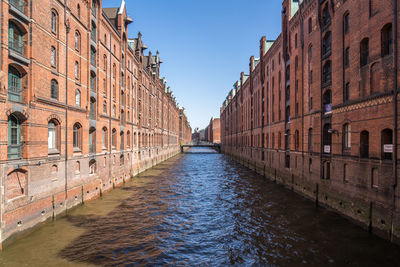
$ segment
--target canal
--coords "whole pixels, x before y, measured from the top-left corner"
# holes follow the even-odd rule
[[[400,266],[400,247],[371,235],[333,212],[315,207],[314,203],[258,175],[221,154],[200,152],[212,152],[206,149],[192,149],[190,154],[179,155],[137,176],[130,182],[98,199],[70,211],[68,215],[42,226],[27,236],[15,242],[0,253],[0,266],[55,266],[126,265],[131,266],[154,265],[204,265],[208,266],[245,265],[296,266],[301,265],[324,266]]]

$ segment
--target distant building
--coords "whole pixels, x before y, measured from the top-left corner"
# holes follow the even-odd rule
[[[207,141],[213,143],[219,143],[221,142],[220,133],[220,119],[218,118],[211,118],[209,125],[205,128],[205,141]]]

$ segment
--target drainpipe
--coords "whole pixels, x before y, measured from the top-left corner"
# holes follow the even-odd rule
[[[2,177],[0,177],[0,183],[1,181],[0,188],[0,252],[2,249],[2,232],[3,226],[2,228],[3,218],[3,197],[5,192],[4,191],[4,184],[5,184],[2,179]],[[0,75],[2,71],[2,46],[0,46]],[[3,25],[2,20],[2,0],[0,0],[0,25]],[[0,28],[0,43],[3,43],[3,30],[4,29]],[[2,88],[1,89],[2,86],[0,81],[0,83],[0,91]],[[5,180],[4,174],[3,177]]]
[[[70,27],[67,20],[67,0],[64,0],[64,24],[66,28],[66,49],[65,64],[66,68],[65,73],[65,167],[64,165],[65,173],[65,202],[69,201],[68,200],[68,36],[70,31]],[[67,212],[67,203],[65,203],[65,208]]]
[[[112,106],[113,89],[112,86],[112,71],[113,73],[112,66],[112,51],[111,53],[112,45],[112,36],[110,33],[109,44],[110,44],[109,51],[109,68],[108,70],[110,74],[109,83],[110,84],[109,89],[110,94],[109,95],[109,110],[108,114],[109,114],[108,118],[109,122],[108,137],[108,155],[109,153],[108,162],[108,168],[109,176],[108,174],[109,179],[111,179],[112,171],[111,173],[112,151],[112,122],[111,118],[113,113]],[[105,75],[106,75],[107,78],[107,72]],[[100,17],[100,13],[99,11],[99,15]]]
[[[302,168],[302,176],[304,179],[304,168],[305,164],[304,159],[304,130],[305,132],[304,125],[304,70],[304,26],[303,22],[302,5],[305,3],[299,3],[300,26],[301,49],[301,91],[302,105],[301,109],[302,127],[302,143],[301,147],[302,155],[302,163],[303,161]]]
[[[394,236],[393,234],[394,222],[396,211],[396,193],[398,182],[398,176],[397,165],[398,155],[397,150],[398,146],[397,142],[398,136],[398,102],[397,104],[398,99],[397,95],[398,95],[398,39],[398,19],[397,0],[393,0],[394,24],[394,72],[394,97],[393,101],[394,105],[394,148],[393,153],[394,151],[393,170],[394,175],[393,194],[393,200],[392,211],[391,218],[392,216],[391,225],[390,235],[391,237],[391,241],[393,241]]]
[[[268,107],[269,107],[267,119],[268,127],[268,133],[269,131],[268,138],[268,144],[269,156],[270,168],[272,168],[272,155],[273,150],[271,147],[271,123],[272,105],[272,101],[271,92],[272,88],[271,79],[271,58],[269,58],[269,61],[267,66],[268,72],[268,100],[269,104]]]

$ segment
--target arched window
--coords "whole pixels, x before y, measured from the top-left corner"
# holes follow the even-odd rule
[[[115,149],[117,144],[116,135],[116,130],[114,127],[112,130],[112,149]]]
[[[54,69],[56,67],[57,61],[57,57],[56,48],[53,46],[51,46],[51,65]]]
[[[360,134],[360,157],[363,158],[368,158],[369,156],[369,132],[364,130]]]
[[[81,93],[79,89],[76,89],[75,94],[75,105],[80,107],[81,105]]]
[[[348,11],[347,14],[346,12],[343,18],[343,30],[344,34],[347,34],[349,32],[350,28],[350,19]]]
[[[313,29],[312,22],[312,18],[310,17],[308,21],[308,33],[311,34],[312,32],[312,27]]]
[[[121,151],[124,150],[124,133],[122,130],[120,133],[120,149]]]
[[[310,45],[308,51],[308,56],[309,62],[311,62],[313,55],[313,47],[314,46]]]
[[[343,146],[343,150],[350,150],[351,146],[351,128],[350,124],[347,123],[343,125],[343,140],[342,142]]]
[[[103,69],[106,73],[107,69],[107,56],[105,55],[103,55]]]
[[[17,159],[21,157],[21,141],[20,143],[21,137],[21,132],[20,130],[21,122],[19,118],[13,114],[11,114],[8,118],[8,159]]]
[[[102,146],[103,150],[107,149],[108,145],[108,131],[106,127],[103,127],[102,132]]]
[[[81,15],[81,11],[79,3],[77,6],[77,16],[80,20]]]
[[[22,84],[22,76],[20,72],[15,68],[11,66],[9,66],[8,71],[8,99],[13,101],[17,101],[17,102],[21,101],[22,87],[21,82]]]
[[[18,26],[11,21],[9,23],[9,48],[13,51],[18,53],[22,55],[24,55],[24,51],[23,34],[21,30],[17,27]]]
[[[324,93],[323,98],[324,112],[327,113],[333,112],[332,111],[332,99],[331,92],[332,91],[328,90]]]
[[[95,153],[96,151],[96,129],[93,127],[92,126],[89,130],[89,152],[91,153]]]
[[[90,88],[92,92],[97,92],[96,83],[96,75],[92,70],[90,73]]]
[[[78,52],[80,49],[80,34],[77,30],[75,33],[75,48]]]
[[[91,60],[90,58],[91,64],[92,66],[97,67],[97,53],[95,48],[93,47],[92,46],[90,50],[91,56]]]
[[[57,33],[58,27],[58,18],[57,13],[53,10],[51,13],[51,31],[55,34]]]
[[[75,166],[75,174],[79,174],[80,172],[80,162],[78,161],[76,161]]]
[[[393,131],[390,129],[384,129],[381,134],[381,139],[382,159],[391,160],[392,160],[393,146]]]
[[[51,98],[58,100],[59,94],[58,83],[55,79],[51,80]]]
[[[79,79],[79,64],[77,60],[75,63],[75,78],[78,79]]]
[[[330,16],[328,4],[326,5],[325,6],[323,10],[323,26],[326,27],[330,24],[331,20],[331,16]]]
[[[96,25],[93,21],[92,23],[91,32],[91,37],[92,41],[96,42],[97,40],[97,30]]]
[[[311,153],[313,152],[313,129],[311,128],[309,128],[308,133],[308,152]]]
[[[73,126],[73,147],[74,151],[81,151],[82,149],[82,127],[79,123],[75,123]]]
[[[116,107],[114,103],[113,108],[113,115],[112,113],[113,117],[116,117]]]
[[[392,54],[393,48],[393,39],[392,24],[388,24],[384,26],[381,31],[381,41],[382,57]]]
[[[60,136],[59,131],[59,122],[53,119],[48,122],[48,149],[49,153],[59,153]]]
[[[127,148],[130,148],[131,146],[131,138],[130,131],[127,131]]]
[[[365,38],[361,41],[360,46],[360,67],[367,65],[369,62],[369,39],[367,38]]]
[[[107,103],[105,100],[103,103],[103,114],[107,114]]]
[[[96,166],[97,164],[95,159],[92,159],[89,163],[89,174],[93,174],[92,175],[96,173]]]

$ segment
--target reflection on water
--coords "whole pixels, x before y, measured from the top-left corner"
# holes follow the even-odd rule
[[[194,265],[257,265],[288,266],[298,265],[367,266],[400,265],[400,248],[365,232],[339,216],[323,209],[316,209],[313,203],[269,181],[220,154],[193,154],[178,156],[142,174],[124,187],[107,194],[101,199],[90,202],[72,211],[69,216],[47,224],[26,238],[19,240],[1,253],[0,266],[47,265]],[[197,149],[190,152],[213,152],[207,149]]]

